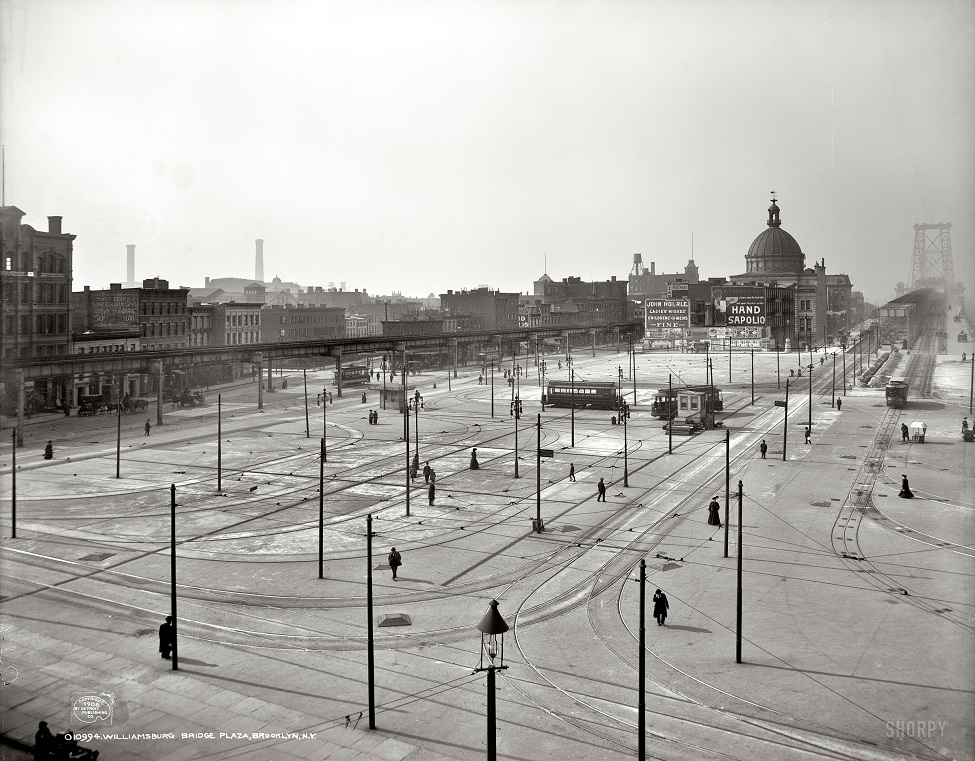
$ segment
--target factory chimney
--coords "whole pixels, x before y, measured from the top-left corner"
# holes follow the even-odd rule
[[[126,265],[127,269],[126,284],[130,285],[135,283],[135,244],[129,244],[126,246],[127,252],[127,261]]]
[[[263,239],[256,239],[256,250],[255,273],[255,280],[259,283],[263,284],[264,280],[263,245],[264,243]]]

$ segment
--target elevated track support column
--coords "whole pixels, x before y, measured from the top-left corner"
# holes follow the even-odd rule
[[[156,425],[163,425],[163,402],[164,380],[164,374],[163,363],[161,360],[156,363],[158,394],[157,392],[157,416]]]
[[[335,363],[335,383],[337,387],[337,395],[340,399],[343,394],[342,371],[342,351],[341,347],[335,347],[328,350],[328,355],[334,359]]]

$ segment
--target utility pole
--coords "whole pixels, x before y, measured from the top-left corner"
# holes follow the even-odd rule
[[[645,686],[646,676],[645,647],[646,633],[645,629],[646,587],[646,560],[641,558],[640,567],[640,576],[639,581],[640,587],[639,662],[638,725],[638,760],[644,761],[646,756],[645,742],[646,730],[646,703]]]
[[[726,429],[726,438],[725,442],[726,460],[725,497],[724,548],[724,557],[728,558],[729,540],[730,495],[730,430]]]
[[[367,659],[368,704],[369,718],[369,727],[372,731],[376,728],[375,717],[375,677],[374,654],[373,617],[372,547],[372,516],[370,512],[367,517]]]
[[[736,642],[736,663],[741,663],[741,648],[743,617],[743,591],[742,587],[743,565],[743,484],[741,479],[738,483],[738,547],[737,570],[737,609]]]
[[[783,425],[783,454],[782,459],[786,462],[787,450],[788,420],[789,394],[790,384],[788,378],[786,381],[786,396],[784,404],[785,411]]]
[[[171,623],[172,651],[172,671],[178,670],[177,598],[176,538],[176,485],[171,483],[171,561],[170,565],[171,579],[171,608],[170,615],[172,619]]]

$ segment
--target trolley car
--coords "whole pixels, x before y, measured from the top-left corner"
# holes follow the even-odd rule
[[[688,391],[709,394],[712,401],[708,408],[713,411],[723,411],[723,396],[720,388],[705,385],[703,386],[695,386],[659,389],[655,396],[651,408],[651,414],[661,419],[668,419],[678,413],[678,395],[683,391]]]
[[[619,405],[618,385],[614,382],[576,381],[563,381],[549,380],[547,386],[546,404],[553,406],[602,409],[617,409]]]
[[[343,386],[365,385],[369,382],[371,373],[368,367],[361,365],[350,365],[341,367],[341,380],[338,372],[335,373],[333,381],[337,387],[340,383]]]
[[[890,379],[886,386],[886,401],[888,407],[901,409],[906,407],[908,397],[909,385],[907,379],[903,377],[896,377]]]

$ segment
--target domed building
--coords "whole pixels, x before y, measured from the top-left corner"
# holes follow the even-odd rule
[[[815,262],[813,267],[806,267],[804,252],[796,239],[781,227],[780,210],[774,194],[768,212],[767,228],[754,239],[746,254],[746,272],[730,277],[731,286],[765,288],[767,333],[776,345],[785,348],[802,348],[838,342],[849,327],[852,286],[847,274],[826,275],[825,260]]]
[[[793,236],[781,228],[780,211],[774,196],[769,210],[768,228],[755,238],[746,255],[747,274],[755,273],[759,278],[769,273],[794,275],[803,271],[805,258],[800,246]]]

